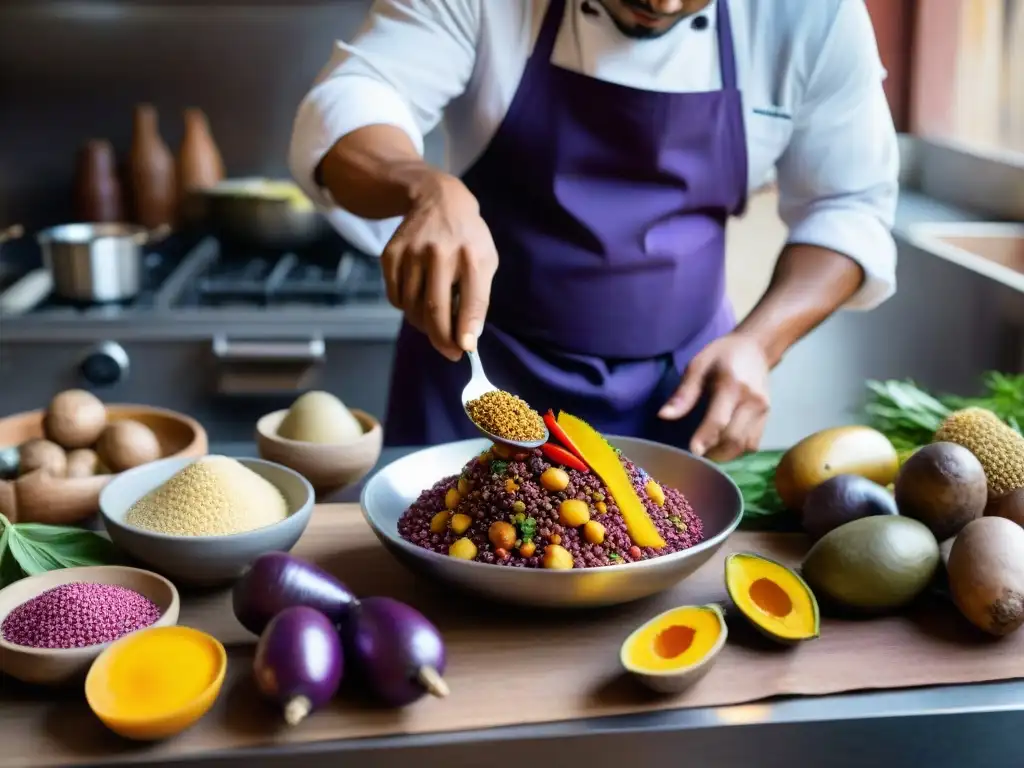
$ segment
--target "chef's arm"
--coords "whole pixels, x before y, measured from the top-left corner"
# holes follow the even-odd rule
[[[381,219],[404,216],[416,200],[426,194],[426,190],[437,183],[442,172],[424,161],[406,132],[392,125],[372,125],[355,130],[339,139],[327,153],[317,168],[317,182],[328,189],[337,205],[360,217],[368,219]]]
[[[755,339],[765,352],[770,366],[774,367],[790,347],[848,301],[862,285],[865,273],[859,264],[845,255],[814,245],[791,243],[785,247],[777,263],[770,285],[761,300],[737,328],[737,332]]]
[[[298,108],[293,128],[288,163],[297,182],[349,242],[370,253],[380,253],[399,223],[408,190],[427,169],[423,160],[425,136],[438,125],[449,102],[464,93],[475,65],[481,6],[480,0],[375,0],[361,29],[347,42],[337,42],[333,55]]]
[[[788,239],[766,294],[739,329],[758,338],[773,366],[794,343],[839,308],[869,310],[885,300],[895,291],[896,248],[891,232],[896,206],[899,164],[897,138],[883,88],[884,71],[879,60],[873,29],[863,2],[842,3],[816,63],[804,99],[797,112],[789,145],[777,164],[780,214],[789,228]]]

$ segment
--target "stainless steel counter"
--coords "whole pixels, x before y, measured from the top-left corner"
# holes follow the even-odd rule
[[[1018,768],[1024,764],[1024,748],[1018,745],[1016,728],[1024,726],[1024,681],[767,701],[738,706],[696,709],[455,733],[282,746],[205,756],[187,763],[214,766],[334,766],[387,768],[414,765],[418,768],[478,766],[519,768],[532,762],[548,766],[568,766],[573,762],[593,768],[604,766],[690,765],[699,768],[839,768],[925,765],[929,768]],[[214,443],[210,451],[236,456],[255,455],[255,447],[245,443]],[[385,450],[380,467],[408,452],[401,449]],[[342,493],[337,500],[356,500],[358,487]]]

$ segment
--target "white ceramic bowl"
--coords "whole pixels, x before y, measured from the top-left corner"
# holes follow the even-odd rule
[[[206,536],[176,536],[142,529],[125,523],[124,518],[131,505],[197,459],[171,458],[150,463],[119,474],[105,487],[99,498],[101,519],[113,542],[129,555],[178,583],[203,586],[227,583],[239,577],[257,556],[270,551],[289,551],[299,539],[307,526],[314,506],[314,490],[306,479],[289,468],[261,459],[237,458],[240,463],[265,478],[281,491],[287,502],[289,514],[283,521],[263,528],[237,534]]]
[[[365,485],[360,499],[364,515],[383,545],[404,564],[429,579],[453,585],[494,600],[538,607],[594,607],[625,603],[652,595],[674,586],[707,562],[742,520],[743,502],[739,489],[725,473],[713,463],[676,448],[636,438],[608,437],[609,442],[660,482],[682,491],[703,523],[705,541],[686,550],[640,562],[586,569],[556,570],[505,567],[454,558],[413,545],[400,537],[396,526],[401,515],[422,492],[446,476],[459,474],[466,463],[491,445],[486,439],[474,439],[440,445],[412,453],[378,471]]]

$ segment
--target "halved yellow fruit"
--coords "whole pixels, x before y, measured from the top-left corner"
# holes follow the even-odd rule
[[[651,689],[664,693],[679,692],[695,683],[708,672],[726,640],[728,634],[722,610],[717,604],[699,606],[685,606],[674,608],[655,617],[639,627],[623,643],[620,652],[620,660],[623,667]]]
[[[730,598],[739,610],[763,635],[782,643],[793,643],[818,637],[820,629],[820,615],[817,601],[811,589],[795,571],[756,553],[734,553],[725,559],[725,581]]]

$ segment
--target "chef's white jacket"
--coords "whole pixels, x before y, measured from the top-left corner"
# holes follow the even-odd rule
[[[879,58],[872,25],[863,0],[728,0],[744,111],[751,191],[776,178],[780,196],[780,213],[789,228],[789,241],[823,246],[853,258],[863,267],[867,279],[847,306],[867,310],[894,292],[896,252],[891,233],[897,195],[898,155],[896,136],[882,86],[885,74]],[[422,153],[424,135],[444,122],[447,171],[463,174],[486,148],[508,110],[537,37],[548,0],[375,0],[365,24],[351,42],[338,42],[330,60],[297,112],[289,160],[297,181],[311,198],[324,206],[332,223],[353,245],[379,255],[399,220],[367,221],[340,209],[314,181],[314,170],[330,147],[347,133],[371,124],[390,124],[405,130]],[[619,33],[597,0],[568,0],[551,62],[555,65],[607,81],[660,92],[692,92],[721,88],[715,25],[715,0],[701,14],[707,23],[686,19],[661,38],[635,41]]]

